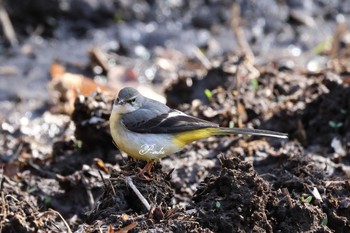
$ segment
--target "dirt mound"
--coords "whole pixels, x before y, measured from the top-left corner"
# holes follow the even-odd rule
[[[86,218],[85,223],[93,226],[99,222],[102,224],[100,229],[107,228],[109,224],[117,228],[124,230],[128,229],[132,232],[148,231],[175,232],[209,232],[209,230],[201,226],[197,220],[183,209],[175,205],[176,201],[171,183],[171,174],[164,173],[158,164],[152,172],[152,178],[147,178],[135,176],[135,171],[140,170],[140,166],[145,163],[135,162],[131,162],[119,171],[113,170],[109,180],[104,180],[105,188],[103,193],[97,202],[94,209],[86,213]]]
[[[199,188],[194,197],[198,211],[201,223],[216,232],[244,232],[253,230],[255,232],[303,232],[307,231],[330,232],[326,227],[322,225],[322,221],[326,218],[326,214],[322,212],[321,208],[301,201],[300,199],[291,199],[288,193],[283,193],[282,189],[275,190],[270,184],[258,175],[253,168],[251,163],[243,161],[236,157],[222,157],[221,161],[223,168],[219,176],[206,178]]]

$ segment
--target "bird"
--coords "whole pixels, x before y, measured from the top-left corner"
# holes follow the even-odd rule
[[[114,101],[109,121],[111,134],[114,142],[119,149],[135,159],[147,161],[146,166],[138,173],[143,176],[146,174],[151,176],[151,170],[154,162],[166,156],[182,150],[186,145],[198,140],[214,136],[236,134],[243,134],[265,136],[284,139],[288,138],[287,134],[273,131],[244,128],[234,128],[220,127],[218,124],[195,117],[175,109],[173,109],[162,103],[144,96],[138,91],[131,87],[125,87],[119,91]]]

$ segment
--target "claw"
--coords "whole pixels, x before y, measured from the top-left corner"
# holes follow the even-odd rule
[[[152,177],[151,172],[151,170],[153,166],[153,162],[148,162],[145,166],[138,174],[138,176],[142,177],[146,179],[148,179],[148,177],[151,177]],[[147,178],[146,175],[148,176]]]

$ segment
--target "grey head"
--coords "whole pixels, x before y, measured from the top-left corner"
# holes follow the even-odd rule
[[[119,91],[118,98],[116,100],[119,102],[125,102],[129,101],[132,102],[132,101],[137,99],[135,98],[141,94],[135,89],[131,87],[126,87]]]
[[[114,107],[116,107],[119,113],[126,113],[134,111],[140,108],[143,104],[145,100],[145,97],[140,94],[137,90],[131,87],[126,87],[121,90],[120,91],[117,98],[115,99],[114,103]]]

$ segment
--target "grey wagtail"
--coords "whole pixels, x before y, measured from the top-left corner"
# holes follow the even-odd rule
[[[118,148],[126,153],[133,158],[147,161],[147,164],[140,174],[149,173],[154,161],[181,150],[186,145],[194,141],[218,135],[240,134],[244,134],[266,136],[280,138],[287,138],[287,134],[272,131],[242,128],[229,128],[221,127],[217,124],[194,117],[177,110],[171,109],[164,104],[141,95],[136,89],[129,87],[121,89],[118,96],[114,102],[112,112],[110,118],[110,130],[114,141]]]

